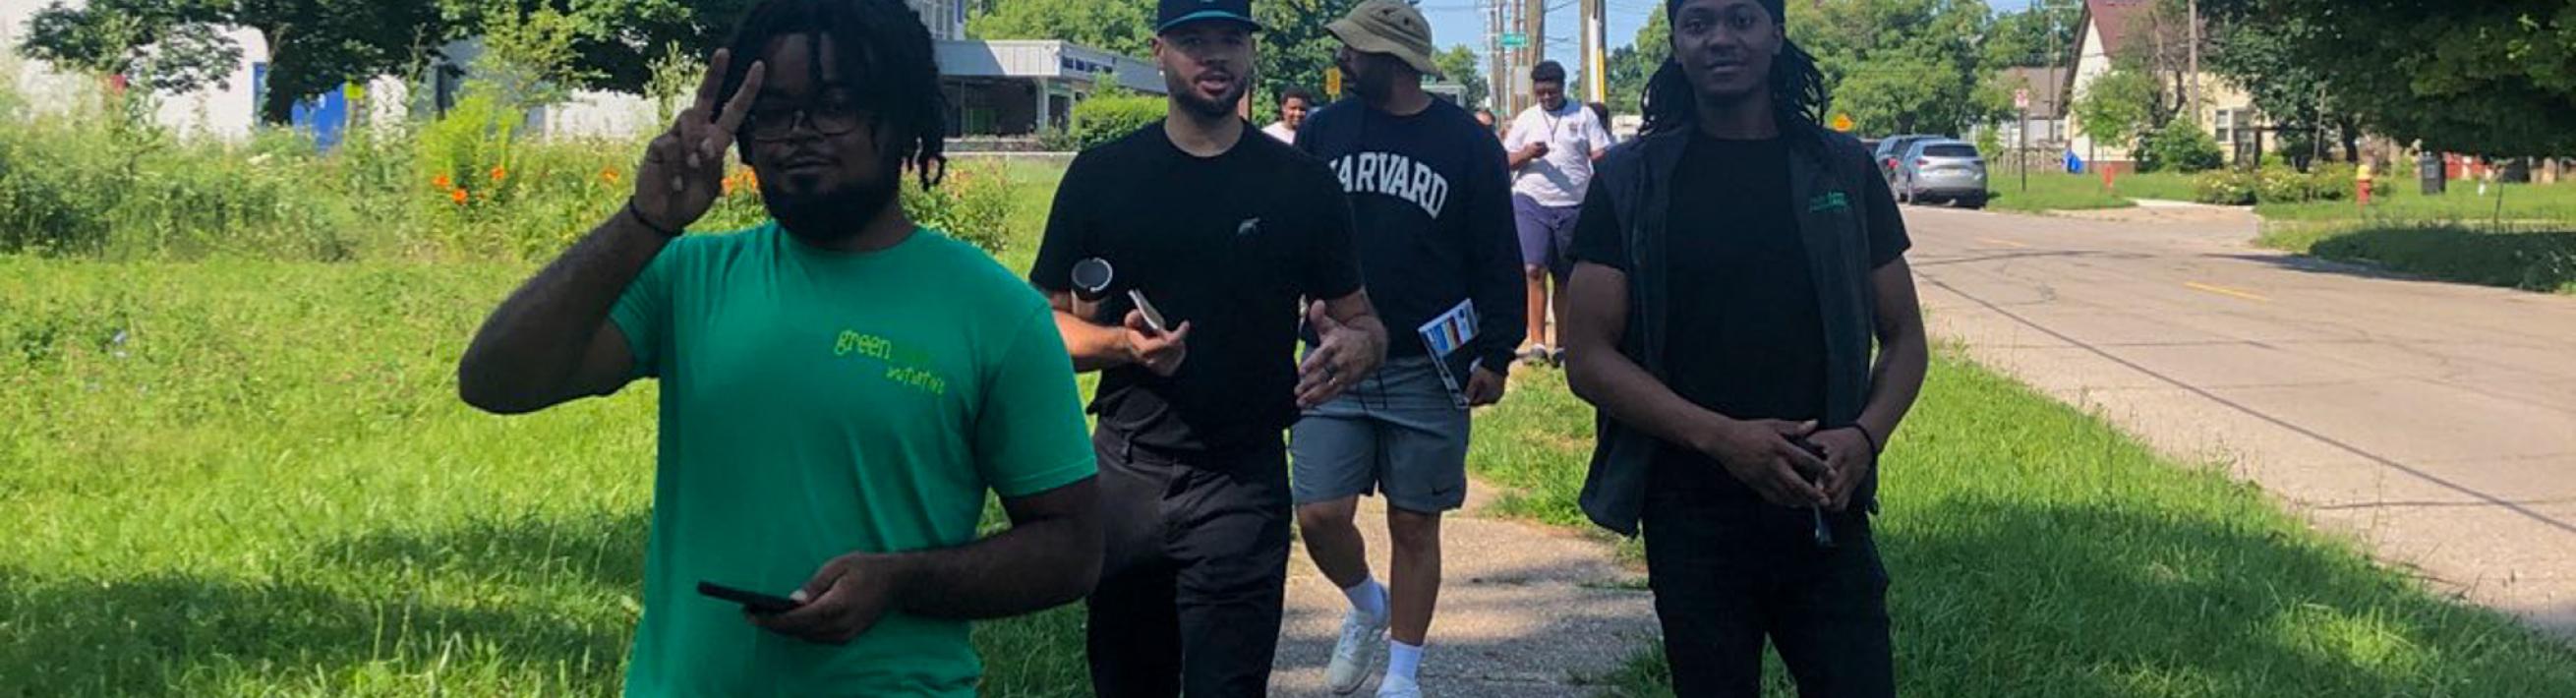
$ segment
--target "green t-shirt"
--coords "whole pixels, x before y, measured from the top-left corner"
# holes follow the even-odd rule
[[[890,249],[843,254],[807,246],[772,224],[733,234],[689,236],[672,242],[626,291],[612,317],[628,337],[639,375],[661,381],[659,452],[642,615],[627,673],[628,696],[736,696],[973,695],[981,670],[966,622],[892,614],[847,646],[815,645],[746,624],[737,605],[696,594],[699,580],[784,596],[802,586],[826,561],[851,552],[893,552],[958,546],[974,541],[987,489],[1009,498],[1041,493],[1093,476],[1095,465],[1070,361],[1043,297],[976,248],[926,228]]]

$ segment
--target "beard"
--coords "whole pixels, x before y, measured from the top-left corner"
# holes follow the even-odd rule
[[[901,185],[901,168],[890,161],[871,184],[852,184],[806,192],[792,190],[792,183],[763,178],[760,187],[765,207],[786,231],[802,241],[819,246],[843,242],[864,232],[868,224],[896,199]]]
[[[1167,80],[1167,90],[1185,110],[1206,118],[1215,119],[1231,115],[1248,89],[1247,82],[1238,77],[1233,86],[1218,100],[1209,100],[1201,97],[1194,83],[1186,82],[1175,83]]]

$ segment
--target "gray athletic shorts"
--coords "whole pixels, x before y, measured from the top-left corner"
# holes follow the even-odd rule
[[[1439,513],[1457,509],[1464,505],[1466,489],[1465,465],[1470,435],[1470,414],[1455,401],[1430,359],[1423,357],[1392,358],[1377,372],[1332,401],[1306,412],[1291,429],[1292,497],[1300,505],[1384,492],[1393,508],[1420,513]]]

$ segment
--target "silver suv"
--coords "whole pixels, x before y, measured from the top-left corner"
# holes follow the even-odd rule
[[[1900,202],[1921,203],[1929,199],[1945,200],[1972,208],[1983,208],[1989,196],[1987,164],[1973,144],[1951,139],[1918,141],[1908,146],[1892,174],[1891,186]]]

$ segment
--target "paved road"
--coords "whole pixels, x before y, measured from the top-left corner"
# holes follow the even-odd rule
[[[2099,411],[2170,454],[2220,462],[2301,508],[2321,526],[2358,535],[2388,560],[2415,567],[2439,585],[2576,638],[2576,298],[2398,279],[2254,249],[2251,216],[2186,209],[2140,210],[2127,221],[2042,218],[1911,207],[1917,269],[1935,337],[1964,342],[1974,356],[2068,402]]]

